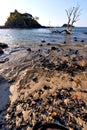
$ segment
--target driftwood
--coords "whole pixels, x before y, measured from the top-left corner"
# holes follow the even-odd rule
[[[71,34],[73,33],[69,30],[67,29],[65,30],[60,31],[58,30],[52,30],[52,33],[60,33],[65,32],[67,34]]]

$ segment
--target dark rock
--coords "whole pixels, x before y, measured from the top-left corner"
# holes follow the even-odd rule
[[[36,77],[32,79],[34,80],[33,81],[37,83],[38,82],[38,78]]]
[[[81,40],[82,44],[84,41],[85,40]]]
[[[51,43],[47,43],[47,45],[51,45]]]
[[[80,51],[76,50],[69,48],[69,50],[68,54],[71,55],[75,54],[79,54],[79,52]]]
[[[4,43],[0,43],[0,47],[3,49],[8,47],[8,45]]]
[[[64,41],[64,45],[66,42],[67,41]]]
[[[76,39],[74,39],[74,41],[79,41]]]
[[[78,41],[76,36],[75,38],[74,36],[74,41]]]
[[[75,54],[78,54],[80,52],[77,50],[75,50]]]
[[[56,50],[56,47],[51,47],[51,50]]]
[[[45,90],[49,90],[50,88],[50,86],[46,86],[45,84],[44,88]]]
[[[40,42],[44,43],[47,41],[43,40]]]
[[[40,89],[38,93],[39,95],[43,94],[43,90]]]
[[[0,54],[3,54],[4,52],[0,46]]]
[[[11,83],[15,82],[15,79],[12,79],[7,82]]]
[[[27,51],[31,52],[31,48],[28,48]]]
[[[77,39],[77,37],[74,37],[74,39]]]
[[[42,57],[41,53],[39,56]]]
[[[51,51],[54,50],[56,50],[58,53],[60,50],[60,48],[57,48],[53,46],[52,48],[51,46]]]

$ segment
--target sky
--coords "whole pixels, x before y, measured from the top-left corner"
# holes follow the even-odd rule
[[[61,26],[65,23],[67,23],[67,17],[65,9],[70,9],[68,8],[74,7],[78,5],[80,5],[81,13],[79,18],[80,18],[75,24],[75,26],[83,26],[87,27],[87,0],[0,0],[0,25],[4,25],[5,21],[6,22],[8,15],[9,17],[10,12],[13,12],[16,8],[20,13],[24,13],[26,12],[31,14],[35,17],[36,16],[40,17],[39,18],[38,22],[42,25],[48,26],[50,24],[52,26]]]

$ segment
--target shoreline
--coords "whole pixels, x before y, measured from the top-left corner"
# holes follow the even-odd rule
[[[35,124],[37,121],[48,122],[53,122],[60,123],[68,128],[75,129],[75,126],[78,130],[81,128],[82,130],[86,130],[87,128],[87,120],[84,118],[87,117],[87,62],[87,45],[79,44],[56,44],[38,43],[38,44],[34,43],[36,44],[31,44],[21,50],[21,49],[16,51],[10,52],[10,54],[6,57],[9,60],[3,63],[0,63],[0,68],[1,76],[3,76],[8,82],[10,86],[9,90],[11,94],[9,99],[9,103],[6,112],[5,120],[5,125],[3,125],[3,128],[7,127],[10,129],[16,129],[18,128],[27,130],[28,129],[30,130]],[[60,117],[58,113],[60,113],[61,117],[60,121],[59,119]],[[72,109],[74,106],[75,110],[73,111]],[[83,114],[84,112],[84,116],[82,116]],[[72,120],[74,120],[74,124],[73,122]],[[66,118],[64,117],[69,116]],[[67,110],[66,112],[64,111]],[[65,115],[63,114],[66,113]]]

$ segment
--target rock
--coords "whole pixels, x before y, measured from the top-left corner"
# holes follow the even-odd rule
[[[51,89],[50,86],[46,86],[45,84],[44,89],[47,90]]]
[[[74,36],[74,41],[78,41],[76,36],[75,38]]]
[[[3,49],[8,47],[8,45],[4,43],[0,43],[0,47]]]
[[[51,50],[56,50],[56,47],[51,47]]]
[[[51,43],[47,43],[47,45],[51,45]]]
[[[82,44],[84,41],[85,40],[81,40]]]
[[[38,83],[38,78],[36,76],[34,79],[33,77],[33,82]]]
[[[4,52],[0,46],[0,54],[3,54]]]
[[[64,45],[66,42],[67,41],[64,41]]]
[[[10,59],[6,58],[4,59],[2,59],[1,58],[0,63],[4,63]]]
[[[31,52],[31,48],[28,48],[27,51],[30,52]]]
[[[47,41],[43,40],[40,42],[44,43]]]
[[[77,42],[78,40],[77,39],[73,40]]]

